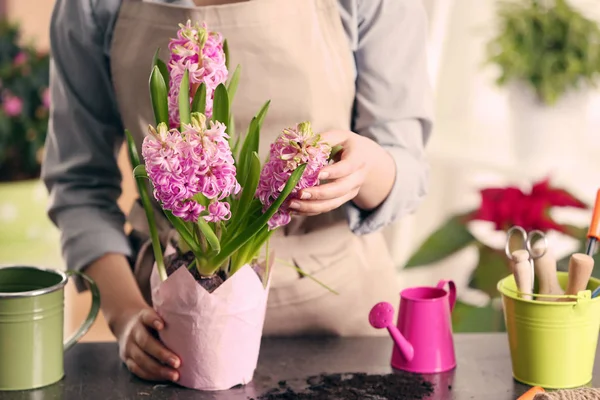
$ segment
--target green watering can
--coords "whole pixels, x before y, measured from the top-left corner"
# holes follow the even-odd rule
[[[89,329],[97,317],[100,306],[100,297],[99,292],[93,280],[83,273],[75,271],[65,272],[28,266],[9,266],[0,268],[0,391],[9,391],[34,389],[53,384],[61,380],[64,376],[63,359],[64,352],[73,346]],[[92,296],[91,308],[87,317],[77,332],[63,343],[64,299],[64,290],[68,277],[77,274],[89,283]]]

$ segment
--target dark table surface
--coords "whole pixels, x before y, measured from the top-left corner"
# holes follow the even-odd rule
[[[350,339],[330,338],[266,338],[263,342],[258,366],[253,382],[242,388],[221,392],[199,392],[172,385],[159,385],[142,381],[131,375],[119,359],[116,343],[82,343],[77,345],[65,355],[65,378],[58,383],[43,389],[25,392],[0,392],[0,400],[43,399],[74,399],[110,400],[151,399],[246,400],[276,386],[279,380],[304,382],[307,377],[321,373],[360,372],[379,374],[392,372],[389,363],[392,345],[391,338],[354,338]],[[491,333],[487,334],[455,334],[457,368],[450,372],[425,377],[435,385],[436,389],[430,400],[462,400],[473,399],[514,400],[529,388],[513,381],[506,334]],[[600,386],[599,365],[595,370],[594,386]]]

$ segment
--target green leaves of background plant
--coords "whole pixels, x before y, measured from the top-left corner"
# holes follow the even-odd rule
[[[506,330],[504,320],[503,310],[495,307],[492,302],[483,307],[479,307],[465,303],[457,299],[456,305],[452,314],[453,329],[454,333],[495,332],[503,332]]]
[[[587,18],[564,0],[550,0],[543,2],[536,0],[514,0],[500,2],[498,12],[501,28],[498,34],[487,44],[488,63],[498,65],[502,71],[496,83],[502,86],[514,80],[524,82],[531,86],[543,104],[552,105],[568,90],[579,88],[583,84],[594,87],[600,71],[600,28],[596,22]]]
[[[412,256],[407,262],[404,268],[409,268],[426,265],[439,261],[464,248],[470,244],[474,243],[475,239],[466,226],[466,222],[469,214],[465,214],[452,217],[443,225],[431,234]]]
[[[503,250],[497,250],[482,244],[478,245],[479,258],[477,266],[473,272],[469,283],[469,287],[483,291],[492,298],[500,296],[496,287],[499,281],[511,273],[508,262]]]

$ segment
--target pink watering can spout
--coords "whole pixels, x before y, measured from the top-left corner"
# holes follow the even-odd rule
[[[369,322],[374,328],[379,329],[387,328],[394,342],[391,361],[393,368],[418,373],[437,373],[453,369],[456,365],[453,340],[451,314],[454,308],[456,300],[456,288],[453,281],[442,280],[434,287],[417,287],[404,289],[400,295],[400,304],[397,322],[394,323],[394,307],[388,302],[377,303],[371,310],[369,314]]]
[[[387,328],[393,340],[405,359],[411,362],[414,357],[414,349],[413,347],[400,332],[394,324],[394,317],[395,311],[393,306],[387,302],[380,302],[373,307],[369,315],[369,322],[374,328],[379,329]]]

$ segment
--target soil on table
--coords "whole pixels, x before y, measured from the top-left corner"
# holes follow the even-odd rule
[[[369,375],[365,373],[331,374],[327,375],[323,374],[310,377],[306,380],[307,388],[301,391],[296,391],[285,381],[279,382],[279,387],[270,390],[261,396],[249,400],[302,400],[306,399],[315,400],[425,400],[434,390],[432,384],[424,379],[422,375],[405,372],[396,372],[392,374],[380,375]]]

